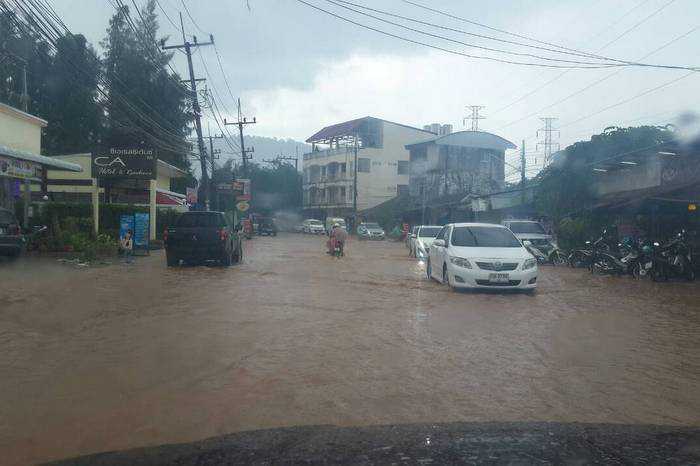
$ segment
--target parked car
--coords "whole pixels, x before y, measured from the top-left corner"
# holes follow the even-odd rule
[[[302,232],[308,234],[325,234],[325,229],[324,225],[320,220],[312,219],[307,219],[301,224],[303,225]]]
[[[347,231],[346,223],[344,219],[342,218],[338,218],[328,217],[327,219],[326,217],[325,225],[326,233],[330,233],[334,224],[339,224],[341,228],[345,229]]]
[[[20,225],[14,213],[8,209],[0,208],[0,255],[15,257],[21,253],[24,243]]]
[[[376,223],[361,223],[357,229],[358,238],[362,240],[384,240],[386,236],[385,231]]]
[[[516,289],[534,292],[538,275],[537,261],[524,247],[509,229],[500,225],[477,223],[454,223],[443,227],[429,248],[429,255],[426,271],[429,278],[438,280],[452,288]]]
[[[243,256],[242,243],[238,232],[239,228],[232,228],[223,212],[207,212],[193,211],[183,213],[178,219],[175,225],[167,228],[164,233],[163,239],[166,252],[166,259],[168,267],[178,265],[181,260],[188,262],[199,262],[215,260],[226,266],[240,262]]]
[[[552,235],[547,234],[543,226],[539,222],[530,220],[507,220],[502,222],[502,225],[510,229],[521,242],[528,240],[534,247],[546,246],[553,240]]]
[[[277,236],[278,230],[276,223],[273,218],[266,217],[262,217],[264,218],[260,218],[258,225],[257,234],[261,236],[265,235],[270,236]]]
[[[442,228],[441,226],[422,225],[417,227],[416,226],[415,234],[409,245],[411,256],[423,259],[427,258],[429,249],[431,244]]]

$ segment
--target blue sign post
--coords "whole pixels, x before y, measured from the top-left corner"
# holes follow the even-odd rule
[[[150,215],[147,213],[137,213],[133,214],[123,215],[120,218],[120,226],[119,235],[120,239],[124,238],[128,230],[132,230],[133,246],[134,252],[138,249],[142,249],[146,251],[146,254],[150,254],[149,239]]]

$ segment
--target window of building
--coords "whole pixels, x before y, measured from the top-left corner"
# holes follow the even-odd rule
[[[409,162],[407,161],[398,161],[397,168],[397,174],[400,175],[408,175],[409,173]]]
[[[357,168],[358,172],[369,173],[371,164],[371,159],[367,158],[358,158],[358,166]]]

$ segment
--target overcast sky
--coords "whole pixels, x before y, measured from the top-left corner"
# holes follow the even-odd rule
[[[434,122],[454,124],[455,130],[462,129],[467,105],[485,105],[480,129],[498,134],[519,146],[524,138],[530,167],[543,161],[536,151],[537,131],[542,125],[539,117],[556,117],[562,147],[602,131],[606,126],[650,124],[672,121],[680,112],[695,110],[700,103],[700,76],[693,74],[670,85],[610,109],[604,109],[682,76],[688,71],[647,68],[576,70],[569,71],[504,64],[459,56],[402,41],[352,25],[293,0],[249,0],[250,10],[244,0],[184,0],[199,28],[214,34],[233,96],[242,98],[245,115],[258,117],[258,124],[247,129],[253,134],[304,140],[323,126],[368,115],[417,126]],[[414,0],[461,17],[564,46],[626,60],[638,60],[700,25],[700,3],[696,0]],[[108,0],[50,0],[71,30],[85,34],[95,45],[101,40],[113,9]],[[356,3],[445,26],[511,40],[521,40],[428,12],[399,0],[351,0]],[[324,0],[305,0],[320,7],[383,30],[471,54],[525,60],[426,37],[342,9]],[[700,66],[699,29],[645,58],[643,62]],[[219,70],[214,49],[202,47],[194,61],[198,75],[205,75],[201,60],[205,60],[210,76],[209,82],[228,111],[236,108]],[[526,49],[413,24],[418,27],[465,42],[522,52]],[[205,38],[186,15],[181,0],[159,0],[174,22],[182,10],[187,32]],[[171,42],[181,41],[181,35],[166,18],[161,18],[161,35],[171,35]],[[179,53],[174,66],[184,75],[186,67]],[[582,91],[566,101],[556,103],[576,91]]]

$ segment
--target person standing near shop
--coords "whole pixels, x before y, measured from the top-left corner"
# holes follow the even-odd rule
[[[129,264],[133,263],[133,237],[132,230],[127,230],[127,231],[121,240],[121,244],[120,245],[123,251],[126,263]]]

